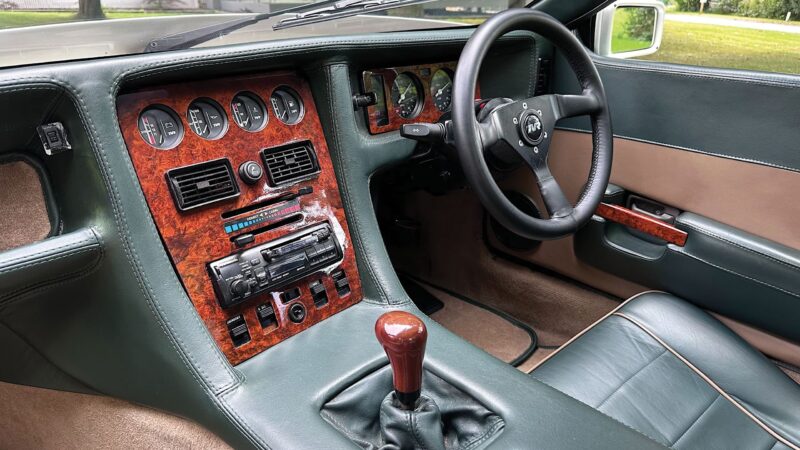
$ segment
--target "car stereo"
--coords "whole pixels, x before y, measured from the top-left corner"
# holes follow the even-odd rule
[[[343,257],[341,247],[329,224],[323,223],[226,257],[208,264],[208,269],[220,306],[226,308],[242,302],[260,293],[273,290],[297,280],[317,270],[340,261]]]

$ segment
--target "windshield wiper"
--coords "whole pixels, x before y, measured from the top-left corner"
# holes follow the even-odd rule
[[[274,30],[327,21],[359,14],[384,10],[421,3],[431,2],[435,0],[324,0],[267,13],[255,14],[250,16],[158,38],[150,40],[142,52],[147,53],[160,52],[172,50],[187,49],[212,39],[224,36],[234,31],[276,16],[295,13],[294,15],[282,20],[273,26]]]
[[[327,21],[345,17],[368,13],[400,7],[429,2],[435,0],[339,0],[330,5],[318,5],[318,8],[296,13],[295,15],[281,20],[273,26],[274,30],[284,29],[299,26]]]
[[[172,50],[187,49],[212,39],[224,36],[236,30],[279,15],[317,9],[330,4],[335,4],[342,0],[325,0],[317,2],[296,6],[268,13],[254,14],[250,16],[212,25],[157,38],[149,41],[143,51],[145,53],[161,52]]]

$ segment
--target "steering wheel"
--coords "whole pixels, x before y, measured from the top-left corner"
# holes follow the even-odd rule
[[[610,177],[613,148],[610,116],[603,86],[599,75],[588,53],[578,39],[556,19],[541,12],[524,9],[512,9],[495,15],[477,28],[461,53],[454,81],[452,116],[454,137],[460,161],[468,182],[491,215],[511,231],[532,239],[555,239],[575,232],[589,220],[601,201]],[[541,35],[562,51],[582,86],[582,95],[544,95],[501,104],[478,120],[475,113],[474,94],[481,64],[492,43],[503,34],[515,30],[528,30]],[[593,156],[588,180],[576,205],[572,206],[550,171],[548,164],[548,154],[555,124],[559,119],[583,115],[591,116],[593,140]],[[505,145],[512,148],[534,173],[542,197],[550,217],[546,219],[535,218],[524,213],[509,201],[495,181],[484,157],[485,152],[496,145]]]

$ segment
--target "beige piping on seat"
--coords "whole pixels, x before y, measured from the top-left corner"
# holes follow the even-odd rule
[[[635,294],[620,304],[611,311],[584,329],[555,350],[555,351],[548,355],[540,361],[527,372],[529,374],[548,360],[553,357],[573,342],[586,333],[598,324],[615,313],[625,305],[635,299],[642,295],[650,293],[664,293],[664,291],[654,290],[648,290]]]
[[[722,389],[710,378],[650,330],[644,325],[631,317],[619,312],[614,312],[612,314],[627,320],[635,325],[654,339],[692,370],[713,388],[722,396],[729,401],[740,410],[748,417],[777,440],[789,447],[795,450],[800,450],[800,448],[780,435],[764,423],[728,394]]]

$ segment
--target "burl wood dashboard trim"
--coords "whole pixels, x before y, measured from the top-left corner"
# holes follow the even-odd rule
[[[430,123],[437,122],[441,116],[449,111],[441,111],[435,106],[431,90],[431,80],[438,69],[445,69],[453,79],[456,69],[456,62],[447,62],[443,63],[426,64],[367,70],[362,72],[362,86],[365,92],[375,92],[372,85],[371,74],[383,76],[383,89],[386,105],[388,124],[379,126],[378,119],[380,112],[376,104],[366,108],[368,126],[371,134],[379,134],[399,130],[403,124],[422,123]],[[418,78],[423,88],[423,105],[418,115],[412,118],[406,119],[398,115],[391,99],[391,88],[398,75],[407,72],[413,74]],[[480,90],[477,85],[475,99],[480,98]]]
[[[237,364],[362,300],[362,291],[351,238],[330,155],[308,83],[295,73],[282,72],[263,75],[235,77],[167,85],[137,91],[120,96],[117,101],[117,112],[122,133],[150,210],[170,257],[188,295],[218,345],[232,364]],[[284,291],[297,287],[301,288],[302,296],[286,305],[280,300],[280,292],[263,293],[227,309],[219,306],[207,269],[206,264],[242,250],[232,243],[223,226],[222,213],[298,191],[302,187],[313,187],[313,193],[299,197],[302,220],[256,235],[255,241],[243,248],[249,248],[322,222],[329,222],[343,249],[343,261],[280,289]],[[315,149],[321,171],[314,178],[278,187],[269,187],[266,175],[254,185],[248,185],[237,179],[241,192],[238,197],[186,212],[179,212],[172,199],[165,175],[170,169],[227,157],[235,172],[242,163],[251,160],[263,165],[260,150],[300,141],[310,141]],[[142,138],[138,129],[138,117],[145,108],[154,104],[166,105],[177,113],[185,130],[182,142],[171,150],[160,150],[150,146]],[[216,140],[206,140],[193,133],[188,125],[186,115],[190,102],[201,97],[214,99],[224,110],[230,123],[225,135]],[[244,91],[257,94],[268,108],[268,124],[259,132],[248,132],[238,127],[232,118],[231,103],[234,96]],[[305,108],[304,118],[296,125],[286,125],[276,118],[269,101],[274,88],[288,86],[299,94]],[[244,317],[252,340],[235,348],[226,324],[227,319],[240,315]],[[330,301],[320,308],[315,307],[308,288],[309,282],[323,280]],[[256,315],[256,307],[271,302],[279,325],[263,329]],[[330,276],[331,271],[344,269],[352,291],[340,298]],[[288,308],[299,301],[308,310],[306,319],[297,325],[288,319]]]
[[[597,209],[596,214],[608,220],[618,223],[679,246],[684,246],[686,242],[688,234],[664,222],[618,205],[614,205],[605,203],[601,203]]]

